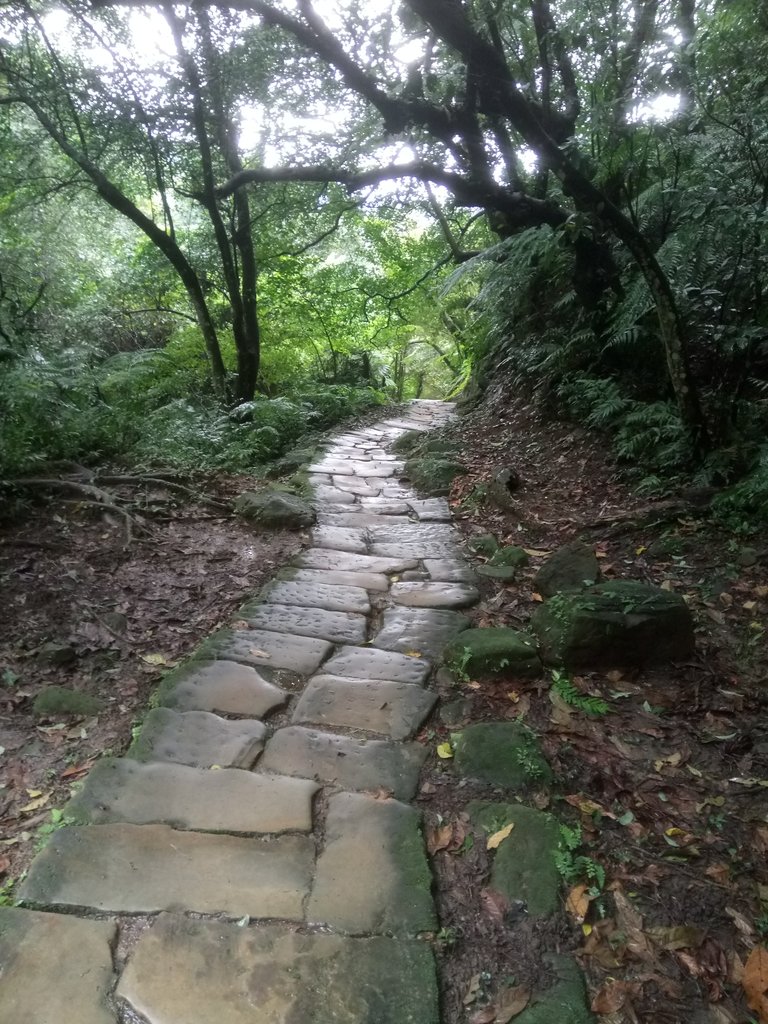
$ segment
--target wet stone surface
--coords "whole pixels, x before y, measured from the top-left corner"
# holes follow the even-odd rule
[[[203,665],[191,662],[177,670],[161,688],[159,704],[180,711],[199,711],[259,718],[285,703],[287,696],[284,691],[263,679],[255,669],[230,661],[217,661]]]
[[[19,894],[24,901],[38,906],[86,908],[107,912],[150,913],[179,907],[203,914],[224,914],[231,917],[276,918],[297,921],[303,920],[302,904],[309,889],[314,858],[314,845],[308,837],[288,836],[264,840],[174,830],[164,825],[116,824],[63,828],[54,833],[47,847],[36,858]]]
[[[329,675],[320,675],[311,679],[299,700],[293,715],[293,722],[370,731],[384,735],[394,740],[403,740],[413,734],[432,709],[437,699],[436,695],[414,684],[380,680],[372,682]]]
[[[295,578],[294,580],[277,581],[269,586],[263,596],[266,602],[281,605],[293,605],[303,607],[316,607],[331,611],[344,611],[367,615],[370,611],[370,601],[364,586],[340,585],[331,585],[332,580],[325,583]],[[386,578],[383,586],[386,588]]]
[[[318,607],[304,608],[294,606],[273,604],[250,604],[239,611],[251,627],[289,634],[292,639],[300,636],[317,638],[341,644],[357,644],[365,641],[367,625],[364,615],[340,611],[329,611]]]
[[[363,554],[367,553],[367,538],[364,530],[348,527],[320,526],[311,531],[311,543],[318,548],[328,548],[341,551]]]
[[[307,551],[300,555],[294,560],[294,564],[302,568],[307,568],[384,573],[398,573],[416,566],[418,560],[414,558],[395,555],[387,557],[374,557],[367,555],[342,552],[328,549],[319,549],[315,548]]]
[[[302,674],[313,673],[330,652],[333,646],[328,641],[302,636],[287,636],[283,633],[255,629],[226,631],[210,640],[211,647],[222,658],[254,665],[288,670]]]
[[[12,907],[0,907],[0,1020],[13,1024],[114,1024],[114,1016],[108,1004],[113,978],[111,946],[115,939],[117,928],[113,922],[81,920],[71,916],[35,912]]]
[[[417,788],[419,771],[427,755],[426,748],[416,743],[394,743],[382,740],[362,740],[292,725],[280,730],[272,737],[262,760],[261,769],[279,774],[293,775],[335,785],[353,791],[384,790],[403,800],[411,800]]]
[[[305,935],[277,926],[246,928],[224,922],[191,920],[180,916],[164,915],[140,941],[119,985],[118,994],[152,1024],[212,1024],[389,1024],[438,1024],[439,1016],[434,962],[428,943],[380,937],[352,939],[337,935]]]
[[[366,648],[344,647],[325,664],[324,669],[327,673],[342,676],[372,680],[389,680],[421,684],[425,682],[431,669],[430,663],[421,657],[405,655],[396,652]]]
[[[479,592],[473,587],[466,585],[438,582],[394,582],[390,591],[392,599],[396,604],[415,607],[440,608],[462,608],[471,606],[479,601]]]
[[[299,583],[307,582],[320,584],[330,587],[346,587],[357,588],[369,591],[385,592],[388,588],[389,582],[386,575],[379,573],[348,571],[340,571],[317,569],[293,569],[285,571],[290,573],[291,579]]]
[[[226,720],[207,712],[179,712],[166,708],[157,708],[148,713],[138,735],[128,751],[128,756],[138,761],[166,761],[203,768],[212,766],[248,768],[253,765],[264,747],[266,727],[256,720]]]
[[[289,777],[260,775],[236,769],[207,770],[178,765],[155,763],[143,764],[127,759],[101,759],[89,774],[83,788],[66,806],[64,814],[80,823],[97,824],[119,822],[138,824],[164,823],[176,828],[204,831],[269,834],[290,831],[310,832],[312,799],[318,788],[314,783]]]
[[[395,607],[385,611],[381,628],[373,640],[373,647],[404,653],[414,651],[436,660],[447,644],[470,625],[469,620],[458,612],[441,609]]]

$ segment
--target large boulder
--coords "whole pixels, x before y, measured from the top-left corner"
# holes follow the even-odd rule
[[[533,614],[531,625],[539,640],[542,657],[545,663],[570,667],[617,666],[669,661],[689,657],[694,649],[693,620],[685,601],[679,596],[648,584],[632,581],[616,581],[597,585],[581,592],[556,594]]]
[[[262,526],[277,529],[298,529],[310,526],[315,522],[315,512],[310,504],[298,496],[285,492],[266,490],[261,492],[247,491],[239,495],[235,502],[235,509],[242,516]]]
[[[467,468],[462,464],[451,459],[435,456],[409,459],[405,465],[405,474],[418,490],[427,494],[437,496],[443,496],[449,493],[451,484],[456,477],[467,473]]]
[[[445,664],[454,672],[470,676],[481,675],[502,675],[512,677],[535,677],[541,672],[541,663],[533,640],[528,634],[505,627],[467,629],[460,633],[444,650]]]
[[[600,577],[599,564],[592,548],[579,541],[575,541],[556,550],[546,561],[539,570],[534,581],[535,588],[545,598],[560,592],[580,590],[597,582]]]

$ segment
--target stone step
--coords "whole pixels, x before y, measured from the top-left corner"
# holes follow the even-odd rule
[[[293,722],[340,728],[360,729],[382,734],[394,740],[403,740],[412,735],[428,715],[437,700],[436,695],[415,684],[381,680],[371,681],[319,674],[311,679],[299,700],[293,715]]]
[[[318,513],[317,520],[318,525],[329,526],[351,527],[355,528],[388,527],[393,531],[405,526],[416,525],[406,516],[381,515],[367,512],[346,509],[342,512],[328,513],[324,512]]]
[[[368,543],[365,531],[359,528],[336,526],[318,526],[310,532],[311,545],[316,548],[330,548],[335,550],[363,554],[367,552]]]
[[[469,564],[463,558],[424,559],[424,566],[432,581],[447,582],[460,582],[471,583],[475,581],[475,575]]]
[[[359,644],[365,641],[367,633],[367,622],[364,615],[340,611],[331,611],[316,607],[305,608],[287,605],[251,603],[241,608],[239,612],[251,627],[257,630],[261,629],[290,635],[291,640],[301,637],[312,637],[340,644]]]
[[[116,990],[143,1019],[158,1024],[315,1024],[439,1024],[439,1013],[434,958],[427,942],[380,937],[354,938],[323,934],[302,934],[274,925],[249,928],[223,922],[195,920],[175,915],[164,915],[140,939]]]
[[[448,558],[455,557],[459,551],[458,544],[439,540],[426,541],[381,542],[373,541],[370,547],[371,556],[409,558],[419,560],[427,558]]]
[[[442,498],[433,498],[420,500],[416,499],[409,499],[408,504],[409,508],[417,517],[421,521],[446,522],[450,522],[452,518],[450,508],[446,499]]]
[[[0,1020],[7,1024],[114,1024],[116,1015],[108,1003],[113,983],[112,947],[116,940],[117,928],[115,922],[83,920],[74,917],[3,906],[0,912]]]
[[[261,765],[263,771],[312,779],[353,791],[377,791],[382,789],[403,800],[412,799],[416,791],[420,769],[428,753],[427,749],[418,743],[394,743],[383,740],[362,740],[297,726],[291,726],[277,731],[268,743]]]
[[[255,669],[235,662],[222,660],[205,663],[190,661],[165,678],[159,692],[159,704],[180,711],[204,711],[227,715],[234,715],[261,718],[275,708],[284,704],[288,696],[285,691],[263,679]]]
[[[145,718],[138,736],[134,740],[126,756],[139,762],[173,762],[199,768],[210,768],[213,764],[223,768],[251,768],[263,749],[267,731],[263,723],[255,720],[227,720],[207,712],[178,712],[169,708],[158,708],[150,711]]]
[[[328,549],[310,548],[294,559],[294,564],[299,567],[304,568],[381,573],[397,573],[416,567],[418,561],[414,558],[404,558],[396,555],[387,557],[372,557],[368,555],[343,552]]]
[[[373,579],[375,587],[366,587],[363,581],[356,585],[345,584],[335,579],[324,579],[337,575],[332,573],[321,574],[317,570],[309,580],[296,571],[291,580],[279,580],[271,584],[263,593],[263,599],[269,603],[307,607],[316,607],[331,611],[346,611],[366,615],[370,613],[371,607],[367,589],[386,589],[387,585],[386,577],[382,576]],[[383,587],[379,587],[378,580],[383,581]],[[314,572],[306,569],[305,573]]]
[[[303,920],[303,902],[309,890],[314,859],[314,843],[307,837],[290,835],[268,840],[177,831],[165,825],[113,824],[62,828],[54,833],[45,849],[36,857],[20,890],[20,898],[27,903],[52,907],[88,908],[105,912],[144,914],[179,908],[203,914],[222,914],[232,917],[275,918],[297,921]]]
[[[200,654],[213,653],[218,657],[255,666],[264,666],[274,669],[284,669],[303,675],[308,675],[315,671],[332,650],[332,644],[325,640],[301,636],[287,636],[281,632],[255,630],[226,630],[216,634],[203,644]]]
[[[375,497],[381,493],[383,484],[383,478],[379,477],[369,477],[363,478],[356,476],[337,476],[332,476],[332,485],[357,496]]]
[[[389,586],[389,581],[386,575],[378,573],[313,569],[290,569],[285,571],[292,581],[299,583],[314,583],[334,588],[342,587],[361,588],[367,591],[385,592]]]
[[[415,651],[435,660],[440,656],[447,645],[458,634],[470,626],[470,620],[458,612],[443,609],[396,607],[388,609],[384,612],[381,628],[372,641],[373,647],[385,650],[402,652]]]
[[[425,682],[431,670],[431,663],[420,657],[367,647],[366,648],[344,647],[324,665],[324,671],[328,674],[368,680],[385,680],[421,684]]]
[[[394,800],[382,800],[354,793],[342,793],[331,797],[327,818],[325,847],[318,860],[315,880],[307,911],[309,924],[327,925],[338,931],[354,934],[391,934],[397,936],[411,936],[434,929],[437,923],[431,893],[431,877],[420,829],[421,814],[413,808]]]
[[[480,595],[476,588],[463,584],[444,582],[415,582],[396,582],[391,585],[390,596],[396,604],[414,607],[437,608],[463,608],[473,605],[479,601]]]
[[[152,763],[144,764],[128,759],[100,759],[89,774],[82,789],[66,805],[64,815],[80,824],[104,824],[122,822],[137,824],[168,824],[177,829],[250,834],[275,834],[289,831],[310,832],[312,828],[312,800],[319,787],[311,781],[283,776],[269,776],[236,769],[206,770],[175,764]]]

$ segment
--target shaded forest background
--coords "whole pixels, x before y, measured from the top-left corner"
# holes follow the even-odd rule
[[[66,460],[88,465],[251,470],[296,446],[300,439],[372,404],[423,396],[503,403],[511,392],[531,394],[546,415],[570,418],[603,433],[643,494],[694,486],[731,530],[748,533],[768,517],[768,303],[766,299],[768,174],[768,13],[745,0],[529,0],[405,0],[401,2],[234,0],[227,4],[163,5],[9,2],[0,11],[0,406],[0,477],[10,489]]]

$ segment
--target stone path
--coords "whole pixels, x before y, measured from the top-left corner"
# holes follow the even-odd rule
[[[413,738],[436,702],[428,682],[444,646],[469,624],[462,611],[478,599],[443,499],[418,500],[397,478],[402,466],[390,452],[390,443],[407,430],[425,430],[446,421],[451,407],[435,402],[413,402],[405,418],[342,434],[309,471],[318,514],[309,549],[239,611],[231,628],[208,638],[193,657],[165,681],[127,757],[100,761],[65,811],[67,821],[37,857],[19,893],[24,907],[0,908],[0,1024],[368,1024],[437,1024],[439,1016],[435,967],[429,940],[437,925],[419,813],[410,805],[428,749]]]

